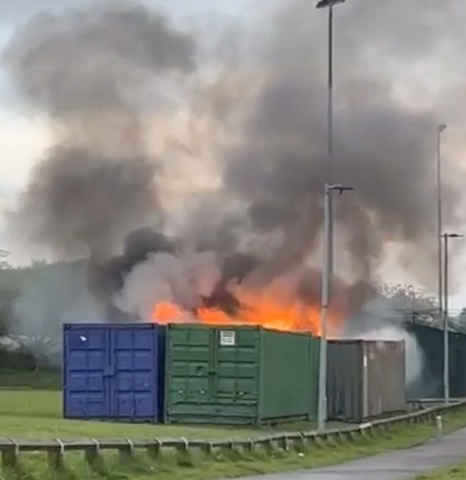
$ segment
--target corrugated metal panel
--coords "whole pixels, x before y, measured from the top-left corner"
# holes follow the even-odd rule
[[[310,346],[309,351],[310,359],[309,363],[310,377],[309,375],[310,383],[309,387],[310,395],[310,419],[317,419],[319,391],[319,377],[320,355],[320,347],[321,343],[319,338],[311,337],[310,342]]]
[[[458,333],[454,335],[454,337],[450,344],[450,396],[453,398],[462,398],[466,397],[466,336]]]
[[[257,415],[258,398],[260,341],[258,329],[224,330],[197,325],[169,325],[167,332],[166,409],[166,419],[172,422],[176,421],[230,423],[253,423]]]
[[[405,355],[404,342],[370,342],[359,340],[351,341],[329,341],[328,356],[328,375],[327,379],[328,395],[328,417],[332,419],[361,422],[367,419],[402,411],[406,408],[405,387]]]
[[[405,353],[405,343],[402,341],[385,341],[381,342],[365,342],[365,358],[367,358],[367,413],[364,418],[373,418],[385,415],[389,413],[403,412],[406,408]]]
[[[365,408],[363,391],[364,387],[363,374],[363,351],[360,341],[329,341],[328,346],[327,391],[327,414],[329,419],[349,421],[358,421],[364,417],[364,412]]]
[[[317,365],[311,364],[314,360],[317,340],[307,335],[291,334],[267,331],[257,327],[213,327],[192,324],[188,325],[172,325],[168,326],[167,358],[166,419],[171,422],[234,424],[256,424],[288,418],[309,418],[316,407],[315,392],[311,392],[312,382],[317,376]]]
[[[422,370],[419,376],[414,382],[407,386],[407,395],[409,399],[422,398],[439,398],[443,396],[443,357],[444,353],[443,344],[443,331],[425,326],[415,325],[408,325],[408,332],[412,334],[416,339],[420,347],[423,354]]]
[[[107,419],[136,422],[156,422],[163,418],[164,391],[165,327],[151,324],[65,324],[64,329],[64,373],[63,400],[64,414],[65,418]]]
[[[421,374],[415,382],[408,386],[408,398],[412,399],[421,398],[443,398],[443,383],[444,335],[443,330],[426,326],[416,325],[409,325],[408,330],[416,339],[423,353],[423,362]],[[461,333],[449,332],[450,352],[449,358],[450,374],[450,396],[453,398],[462,398],[466,396],[466,335]]]
[[[263,337],[262,350],[262,394],[260,398],[260,417],[265,420],[277,418],[296,418],[301,417],[306,419],[315,418],[317,409],[318,365],[319,340],[309,336],[296,333],[285,333],[265,330],[261,333]]]

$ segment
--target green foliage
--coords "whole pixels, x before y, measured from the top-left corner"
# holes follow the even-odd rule
[[[464,324],[466,324],[466,307],[464,307],[461,312],[459,316],[459,321]]]
[[[396,304],[397,308],[423,311],[428,312],[433,312],[438,308],[438,304],[436,296],[430,294],[423,290],[412,285],[398,284],[394,285],[384,284],[379,287],[379,292],[386,297],[392,300]]]
[[[29,267],[21,268],[11,268],[13,267],[3,268],[0,267],[0,335],[4,335],[8,331],[14,316],[14,302],[21,295],[22,289],[26,282],[33,272],[33,269]]]
[[[33,280],[36,276],[41,274],[43,270],[50,266],[46,262],[34,260],[30,266],[24,267],[14,267],[5,260],[5,254],[2,258],[2,250],[0,250],[0,336],[5,334],[10,331],[15,318],[14,306],[15,302],[21,295],[28,283]]]
[[[36,357],[34,354],[24,348],[18,348],[13,349],[0,346],[0,368],[2,369],[20,371],[29,371],[37,369],[38,363]]]

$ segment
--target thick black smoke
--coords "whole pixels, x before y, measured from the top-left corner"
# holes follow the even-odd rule
[[[91,289],[105,300],[111,313],[112,318],[116,317],[116,312],[109,301],[124,288],[126,278],[137,266],[145,263],[154,254],[168,254],[175,258],[179,257],[182,253],[177,248],[176,241],[157,231],[147,228],[140,228],[129,233],[125,238],[123,253],[91,268]],[[231,281],[239,283],[260,264],[260,259],[252,254],[242,253],[234,253],[224,257],[220,269],[220,274],[212,289],[200,296],[201,305],[211,308],[219,308],[232,315],[239,311],[241,304],[227,288]],[[202,247],[198,252],[207,252]],[[151,288],[150,284],[141,288]],[[198,273],[202,276],[204,272],[202,270]],[[159,276],[164,277],[161,271]]]
[[[194,68],[195,42],[190,36],[171,27],[167,19],[140,5],[113,2],[92,6],[81,11],[69,11],[58,15],[46,14],[36,16],[18,30],[6,49],[3,58],[10,76],[22,98],[36,111],[49,117],[57,133],[57,144],[48,151],[32,173],[29,185],[21,197],[19,211],[14,213],[13,227],[30,242],[43,245],[62,255],[108,255],[132,228],[155,222],[161,210],[156,184],[159,165],[146,151],[143,111],[148,103],[142,92],[157,100],[157,88],[164,75],[174,72],[190,73]]]
[[[326,11],[317,11],[308,0],[285,1],[267,18],[255,23],[253,36],[244,35],[249,63],[237,63],[215,81],[215,89],[198,89],[211,94],[194,102],[192,124],[208,120],[218,127],[205,130],[205,141],[217,145],[218,190],[213,192],[209,208],[200,209],[175,232],[176,242],[150,229],[139,230],[122,240],[129,231],[171,217],[171,210],[160,208],[163,202],[157,186],[159,164],[148,156],[144,139],[145,118],[141,113],[148,105],[155,110],[166,108],[167,96],[159,80],[174,72],[187,76],[194,69],[195,39],[172,29],[164,18],[141,6],[104,4],[75,13],[36,17],[16,33],[5,54],[6,67],[25,101],[50,117],[60,137],[33,174],[14,222],[24,228],[28,239],[51,247],[56,253],[92,252],[92,287],[108,299],[123,291],[122,304],[132,305],[128,310],[137,311],[130,292],[138,292],[138,282],[153,281],[171,294],[190,288],[187,278],[174,280],[174,274],[160,270],[173,267],[181,275],[188,271],[189,262],[174,260],[187,245],[198,251],[214,250],[221,258],[205,257],[211,288],[196,286],[196,292],[208,306],[220,304],[229,312],[239,308],[227,290],[232,281],[268,285],[275,276],[288,275],[296,280],[295,295],[309,303],[319,302],[319,275],[302,267],[317,248],[322,226],[322,202],[326,165]],[[436,0],[351,0],[335,9],[335,150],[334,181],[355,187],[355,191],[336,199],[338,228],[346,242],[336,258],[349,257],[354,285],[352,311],[365,301],[364,282],[370,282],[389,242],[395,242],[411,255],[409,267],[428,284],[435,250],[435,147],[439,105],[434,104],[424,77],[418,81],[426,90],[425,99],[410,86],[412,70],[438,58],[457,60],[466,43],[462,26],[455,21],[466,9],[452,0],[440,2]],[[443,188],[445,225],[455,224],[462,193],[446,181]],[[241,82],[241,95],[232,89],[234,75],[250,68],[254,64],[254,82]],[[460,184],[464,173],[445,160],[445,171]],[[453,105],[449,87],[436,98]],[[263,247],[250,248],[246,239],[260,237]],[[227,129],[228,143],[212,136]],[[119,245],[124,252],[108,262],[108,257]],[[187,304],[196,304],[193,296],[182,292]],[[240,207],[233,215],[228,208],[232,203]],[[151,285],[140,285],[148,292],[143,302],[150,296]],[[145,262],[149,268],[131,276]],[[155,261],[149,253],[161,253]],[[400,83],[408,93],[400,94]],[[205,108],[211,98],[215,105]],[[336,280],[338,291],[345,290]],[[184,204],[191,208],[191,197]]]
[[[454,2],[417,2],[383,1],[353,1],[334,9],[337,20],[335,32],[335,154],[334,181],[355,187],[355,192],[337,198],[338,220],[343,229],[352,258],[352,270],[355,278],[368,279],[382,257],[385,242],[396,241],[409,247],[417,245],[412,267],[426,270],[432,263],[435,243],[435,147],[438,118],[437,106],[409,105],[394,96],[395,78],[389,70],[388,60],[399,64],[400,75],[413,59],[420,61],[433,54],[448,34],[452,37],[460,32],[449,32],[447,18],[453,15]],[[326,31],[326,11],[315,12],[310,2],[297,1],[285,6],[277,17],[265,49],[266,79],[244,127],[242,142],[227,153],[224,184],[233,196],[240,196],[249,206],[250,219],[255,227],[266,234],[279,229],[284,233],[281,253],[285,258],[284,269],[301,262],[316,248],[317,236],[322,226],[322,200],[326,155]],[[453,222],[461,199],[460,192],[447,183],[443,187],[446,221]],[[465,39],[461,34],[452,48],[459,50]],[[465,176],[458,169],[459,178]]]

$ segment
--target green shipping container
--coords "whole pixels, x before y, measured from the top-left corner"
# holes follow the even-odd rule
[[[166,422],[171,423],[189,423],[255,425],[303,419],[315,419],[317,410],[319,339],[306,334],[271,331],[257,327],[217,327],[189,324],[173,324],[168,327],[167,337],[166,384]]]
[[[422,370],[418,378],[412,384],[408,385],[408,398],[411,400],[425,398],[443,398],[443,393],[444,343],[444,334],[442,329],[416,324],[408,324],[408,331],[416,338],[423,355],[423,361]],[[462,398],[466,397],[466,335],[459,332],[449,331],[449,344],[450,394],[451,398]]]

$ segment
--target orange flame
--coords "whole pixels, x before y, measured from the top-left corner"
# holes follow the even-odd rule
[[[157,323],[164,323],[162,324],[168,323],[183,316],[183,312],[181,308],[179,308],[176,304],[169,302],[161,302],[156,304],[152,315],[152,319]]]
[[[265,328],[282,331],[296,331],[307,332],[321,336],[320,306],[310,306],[296,300],[287,302],[282,299],[274,298],[267,294],[256,295],[251,292],[235,292],[237,297],[244,306],[238,313],[232,316],[217,308],[200,307],[193,313],[188,312],[174,303],[168,302],[161,302],[155,305],[152,315],[152,320],[157,323],[166,324],[171,323],[195,321],[210,325],[259,325]],[[329,330],[337,328],[339,324],[340,316],[334,312],[330,312],[329,319]]]

